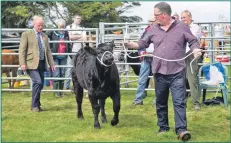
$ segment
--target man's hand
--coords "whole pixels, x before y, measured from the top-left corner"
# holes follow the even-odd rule
[[[21,67],[22,71],[26,71],[27,67],[26,65],[21,65]]]
[[[124,39],[124,45],[126,48],[130,48],[130,46],[129,35],[125,34]]]
[[[124,45],[127,49],[128,48],[138,49],[139,47],[138,43],[134,42],[131,42],[126,40],[124,41]]]
[[[127,48],[129,48],[129,42],[130,44],[129,40],[125,40],[124,42],[124,46]]]
[[[51,71],[54,72],[55,70],[56,69],[54,65],[52,66],[51,67]]]
[[[202,49],[194,49],[193,52],[195,58],[200,57],[202,55],[201,51],[202,53]]]

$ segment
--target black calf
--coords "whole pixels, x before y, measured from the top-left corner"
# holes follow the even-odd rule
[[[116,66],[113,61],[113,56],[109,53],[105,51],[113,52],[114,42],[110,44],[104,43],[98,45],[97,49],[95,50],[89,47],[86,47],[80,50],[76,55],[74,59],[74,63],[72,73],[72,78],[74,89],[76,95],[77,109],[77,116],[80,120],[84,118],[82,110],[83,88],[88,90],[89,99],[91,103],[94,116],[94,128],[100,128],[100,124],[98,120],[98,115],[101,109],[102,122],[106,124],[107,120],[104,108],[106,99],[109,95],[113,101],[113,106],[114,116],[111,121],[111,125],[113,126],[118,124],[119,120],[118,115],[119,117],[120,105],[120,84],[118,71]]]

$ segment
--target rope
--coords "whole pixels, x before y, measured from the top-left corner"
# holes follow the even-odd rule
[[[146,54],[141,56],[131,57],[127,52],[127,50],[124,44],[124,42],[122,43],[125,53],[125,56],[126,54],[129,58],[133,58],[148,57],[153,57],[166,61],[172,62],[185,60],[186,58],[193,54],[193,52],[192,52],[184,57],[180,59],[177,59],[171,60],[163,58],[150,54]],[[198,58],[196,57],[190,62],[190,66],[191,72],[193,75],[192,63]],[[129,39],[129,35],[126,33],[125,32],[124,39],[125,42],[126,39]],[[126,31],[127,33],[127,24],[126,26]]]
[[[100,60],[97,56],[97,59],[100,63],[106,67],[107,67],[111,66],[114,62],[114,58],[112,64],[108,65],[104,64],[103,62],[103,58],[106,53],[108,53],[112,55],[114,57],[113,53],[109,52],[110,51],[105,51],[102,56]]]

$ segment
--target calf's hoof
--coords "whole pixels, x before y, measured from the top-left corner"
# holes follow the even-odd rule
[[[107,119],[105,118],[100,119],[102,120],[102,123],[107,123]]]
[[[119,120],[117,120],[113,119],[112,121],[111,119],[111,125],[114,126],[118,124],[119,122]]]
[[[83,115],[78,115],[78,119],[81,120],[85,119],[84,118]]]
[[[99,123],[95,123],[94,126],[95,129],[100,129],[101,128]]]

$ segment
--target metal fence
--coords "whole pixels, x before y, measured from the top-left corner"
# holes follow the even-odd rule
[[[96,47],[99,43],[110,42],[111,40],[115,40],[116,47],[114,50],[114,54],[119,53],[123,51],[123,46],[122,44],[125,34],[128,34],[131,41],[138,41],[145,28],[149,24],[145,23],[107,23],[99,22],[99,28],[86,28],[83,30],[88,31],[88,36],[95,32],[95,40],[81,41],[63,41],[66,43],[84,43],[82,42],[89,43],[94,43]],[[215,36],[215,32],[217,32],[214,27],[218,24],[225,24],[230,26],[230,22],[198,22],[198,23],[204,31],[208,33],[208,37],[201,38],[208,41],[208,55],[211,60],[208,62],[213,62],[216,60],[216,56],[215,52],[221,53],[221,57],[228,56],[230,55],[230,36],[226,35],[219,37]],[[117,58],[115,62],[118,68],[120,74],[120,78],[125,80],[120,84],[125,86],[125,88],[121,88],[121,90],[138,90],[135,88],[128,88],[129,84],[133,82],[137,82],[138,76],[131,75],[131,70],[129,65],[136,65],[141,63],[132,63],[128,64],[126,57],[124,62],[119,62]],[[19,44],[19,38],[15,39],[9,38],[7,39],[2,39],[2,43],[15,43]],[[2,88],[2,91],[32,91],[32,86],[28,89],[23,88],[15,89],[8,89]],[[2,29],[2,32],[21,32],[29,29]],[[29,76],[24,78],[20,77],[12,78],[2,77],[2,80],[10,79],[23,80],[30,80]],[[59,78],[45,77],[45,80],[65,80],[69,78]],[[72,90],[55,90],[52,89],[48,90],[42,90],[45,91],[51,92],[56,91],[69,92]],[[2,65],[2,67],[19,67],[19,65]],[[223,41],[221,47],[217,46],[216,40]],[[230,67],[230,56],[229,58],[229,62],[222,63],[225,65]],[[44,31],[54,31],[59,29],[44,29]],[[65,31],[79,31],[79,29],[69,29]],[[62,67],[69,68],[73,66],[55,66],[58,67]],[[14,46],[5,46],[1,48],[11,48]],[[48,41],[51,43],[56,43],[60,41]],[[67,53],[63,55],[76,55],[71,53]],[[156,90],[152,88],[149,88],[145,90]],[[19,45],[14,45],[17,49]],[[52,53],[52,55],[57,55],[57,53]],[[1,53],[4,54],[11,55],[8,53]],[[133,80],[129,80],[130,78],[135,79]],[[216,91],[214,90],[210,90],[211,92]],[[231,79],[231,77],[228,78]],[[148,77],[151,78],[153,77]]]

